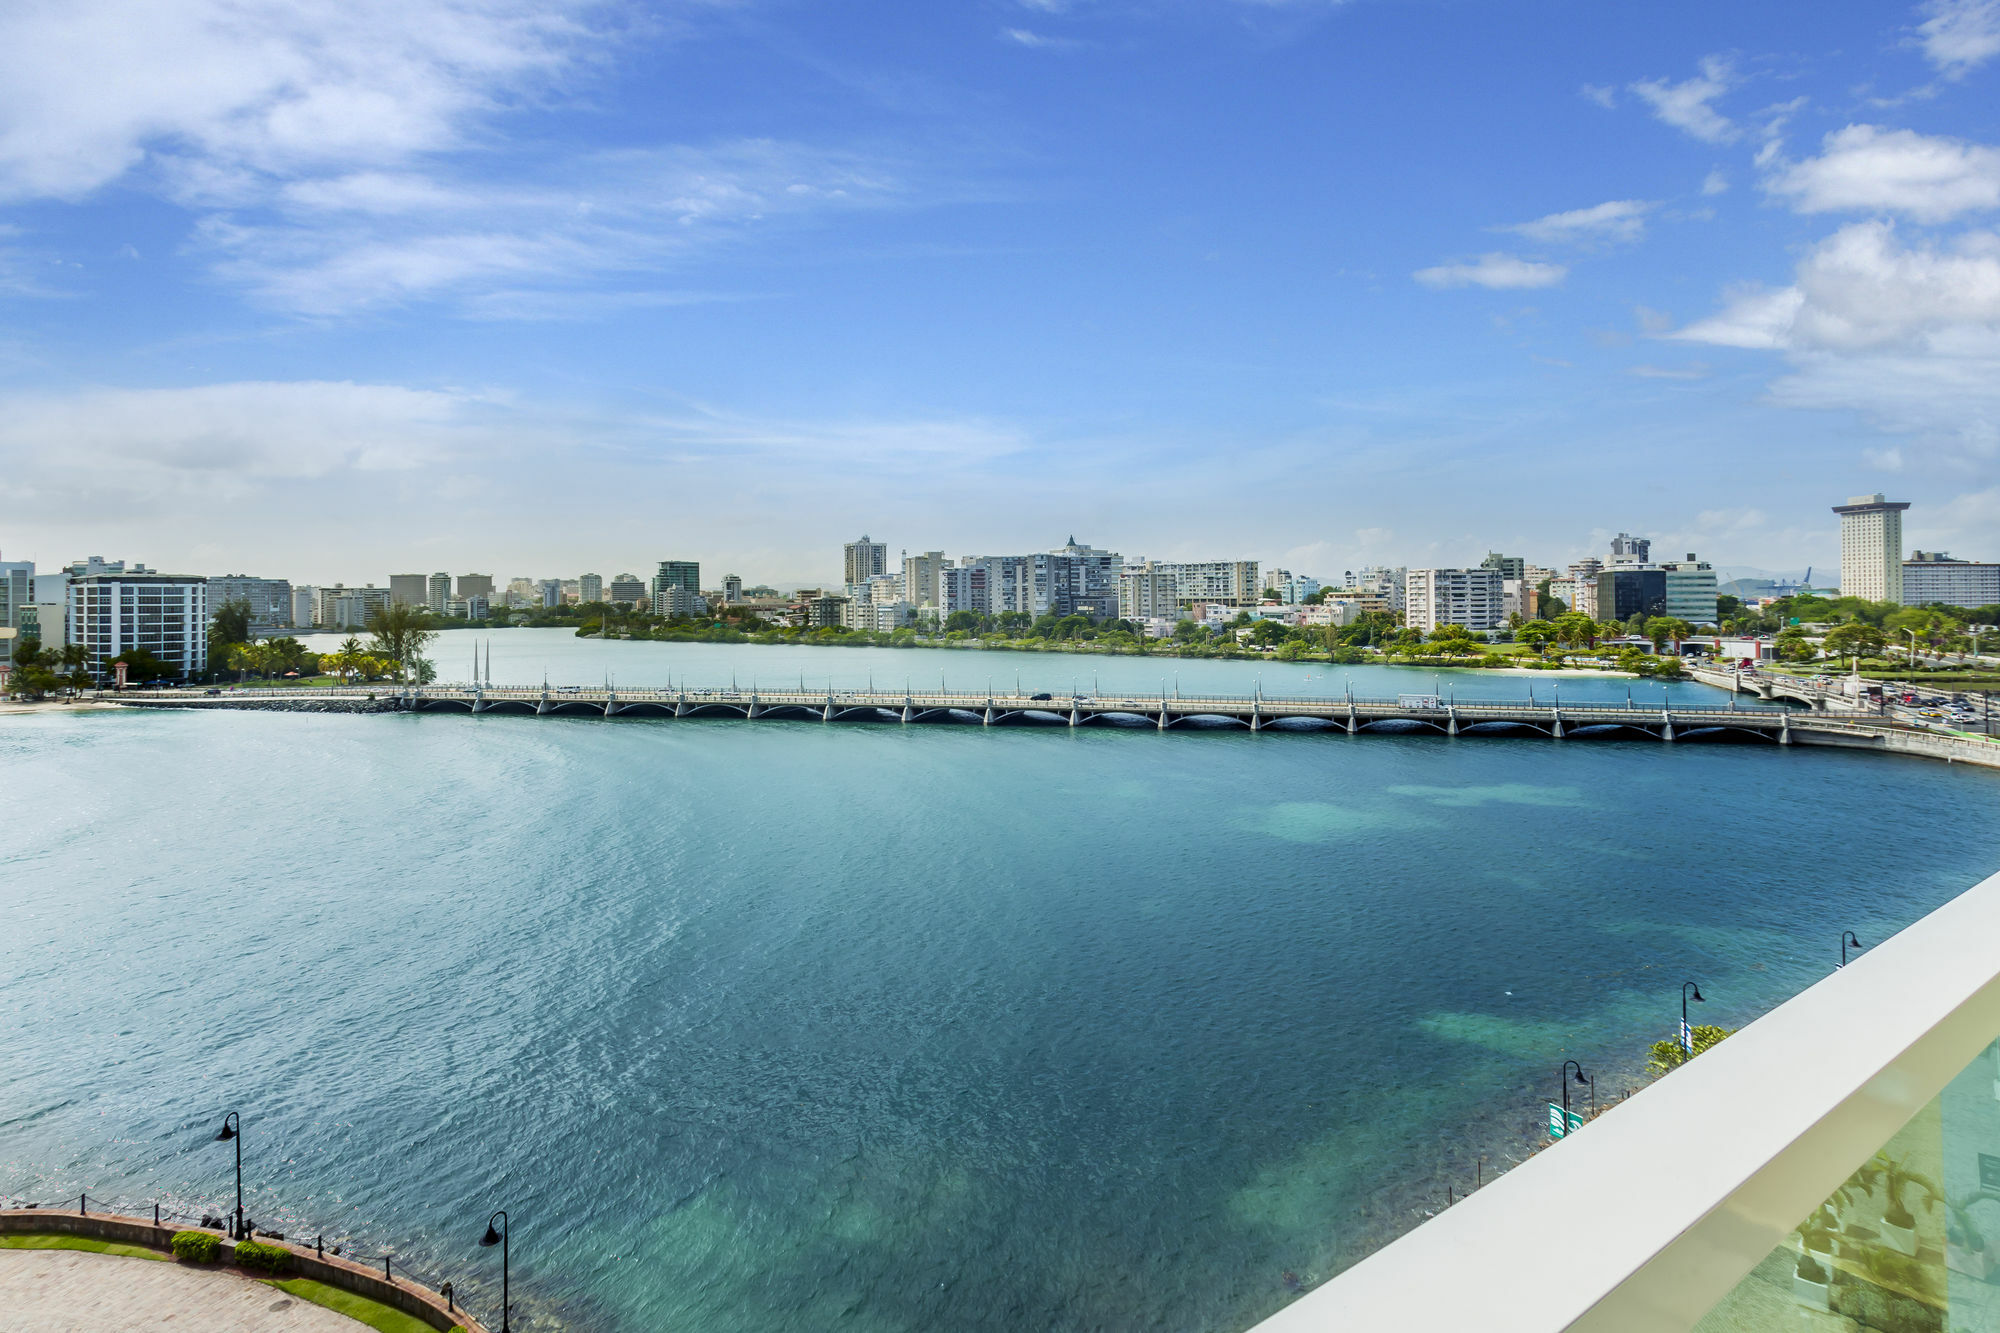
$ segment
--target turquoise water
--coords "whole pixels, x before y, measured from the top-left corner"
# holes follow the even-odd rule
[[[227,1147],[209,1141],[224,1109],[243,1110],[252,1213],[442,1270],[485,1312],[497,1301],[497,1256],[474,1245],[490,1208],[513,1212],[516,1311],[529,1327],[625,1330],[1238,1329],[1280,1306],[1519,1150],[1570,1055],[1611,1082],[1676,1021],[1681,979],[1701,982],[1709,1021],[1742,1023],[1830,971],[1843,927],[1874,943],[1996,868],[2000,774],[1802,747],[1506,739],[486,717],[124,713],[1,718],[0,988],[11,1023],[0,1053],[0,1193],[47,1203],[78,1193],[221,1208],[233,1188]],[[592,681],[609,658],[633,685],[652,651],[709,678],[786,651],[581,642],[494,634],[495,675]],[[788,669],[830,672],[955,655],[823,650]],[[1234,681],[1257,668],[1186,662]],[[1073,664],[1027,660],[1049,684]],[[1468,675],[1462,693],[1512,687]],[[1296,678],[1265,664],[1266,690]]]

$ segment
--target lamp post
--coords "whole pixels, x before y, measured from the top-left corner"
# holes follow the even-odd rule
[[[231,1233],[232,1239],[240,1239],[243,1220],[242,1159],[242,1136],[239,1112],[232,1111],[227,1114],[220,1130],[215,1137],[215,1141],[235,1141],[236,1191],[236,1205]]]
[[[1691,1029],[1689,1025],[1687,1005],[1690,999],[1696,1002],[1705,1002],[1697,984],[1691,981],[1685,981],[1681,990],[1682,1017],[1680,1035],[1684,1053],[1684,1062],[1693,1056]]]
[[[1579,1084],[1590,1086],[1590,1109],[1594,1112],[1594,1079],[1586,1075],[1579,1062],[1572,1059],[1564,1062],[1559,1079],[1561,1086],[1562,1107],[1564,1114],[1564,1126],[1567,1131],[1570,1091],[1569,1074],[1570,1068],[1575,1067],[1575,1081]]]
[[[1864,947],[1852,930],[1843,932],[1841,939],[1841,967],[1845,967],[1848,960],[1847,954],[1850,946],[1858,951]]]
[[[511,1228],[507,1213],[500,1209],[489,1218],[488,1226],[479,1242],[482,1248],[500,1244],[503,1254],[503,1300],[501,1333],[510,1333],[509,1250]],[[499,1224],[497,1231],[494,1224],[496,1219]]]

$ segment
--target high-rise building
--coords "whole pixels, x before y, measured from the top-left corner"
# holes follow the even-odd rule
[[[208,577],[207,599],[211,616],[218,613],[226,603],[242,603],[249,607],[249,628],[253,635],[269,636],[294,625],[291,585],[288,580],[236,575]]]
[[[362,630],[374,614],[394,604],[391,590],[371,584],[358,588],[338,584],[315,589],[314,626],[329,630]]]
[[[561,606],[563,600],[561,579],[542,579],[537,586],[538,604],[544,608],[555,608]]]
[[[1178,575],[1147,560],[1142,564],[1125,566],[1120,576],[1119,614],[1122,618],[1135,621],[1156,619],[1178,620],[1181,616]]]
[[[178,576],[155,573],[101,573],[72,579],[67,610],[69,640],[88,649],[90,671],[101,680],[112,678],[114,663],[124,654],[143,650],[168,667],[181,679],[191,678],[206,669],[209,614],[206,580],[199,576]]]
[[[1684,561],[1665,562],[1661,567],[1665,572],[1665,614],[1697,626],[1718,624],[1718,583],[1713,567],[1707,562],[1698,560],[1695,553],[1688,552]]]
[[[911,556],[905,552],[903,559],[903,580],[905,596],[914,606],[934,608],[941,606],[940,577],[950,564],[942,550]]]
[[[1920,606],[1937,603],[1969,609],[2000,605],[2000,564],[1955,559],[1942,552],[1927,552],[1919,550],[1902,564],[1902,600],[1905,605]]]
[[[1261,589],[1257,561],[1208,561],[1204,562],[1155,562],[1154,569],[1172,573],[1178,579],[1180,600],[1185,606],[1196,602],[1250,605],[1257,600]]]
[[[67,607],[65,603],[31,603],[19,608],[16,613],[17,641],[35,640],[44,649],[60,649],[67,646]]]
[[[480,593],[463,599],[466,617],[471,620],[483,621],[490,616],[490,598]]]
[[[634,605],[645,600],[647,596],[646,584],[636,576],[630,573],[622,573],[614,576],[610,584],[610,599],[615,605]]]
[[[1623,622],[1635,615],[1656,616],[1665,614],[1667,609],[1667,573],[1657,566],[1615,562],[1597,574],[1595,615],[1601,620]]]
[[[1503,623],[1503,580],[1499,571],[1490,569],[1408,569],[1405,580],[1406,624],[1427,634],[1442,625],[1458,625],[1477,632],[1492,629]]]
[[[726,604],[737,604],[743,602],[743,581],[740,576],[732,573],[724,576],[723,583],[723,599]]]
[[[11,633],[0,633],[0,664],[12,664],[15,647],[20,638],[20,618],[23,610],[36,604],[35,588],[36,580],[33,562],[0,562],[0,631],[15,631]]]
[[[660,561],[651,586],[653,614],[664,617],[693,616],[705,608],[700,593],[700,578],[698,561]]]
[[[494,576],[487,574],[462,574],[457,578],[457,596],[468,600],[476,596],[490,599],[495,587]]]
[[[452,579],[449,573],[441,571],[431,574],[428,578],[425,603],[433,614],[445,615],[446,605],[452,598]]]
[[[1911,506],[1906,502],[1888,502],[1882,493],[1849,498],[1846,504],[1832,508],[1841,518],[1841,595],[1881,602],[1903,603],[1902,513]]]
[[[1482,561],[1480,567],[1484,569],[1495,570],[1502,574],[1503,579],[1520,580],[1526,578],[1526,562],[1524,557],[1506,555],[1490,551]]]
[[[398,574],[390,576],[389,589],[391,602],[395,605],[424,606],[429,602],[429,577],[422,574]]]
[[[1611,564],[1650,564],[1650,541],[1620,532],[1612,541],[1610,546]]]
[[[873,542],[865,533],[857,541],[844,544],[844,583],[848,585],[865,584],[870,577],[888,572],[887,543]]]
[[[581,603],[596,603],[603,601],[603,578],[595,573],[587,573],[580,576],[578,583],[578,598]]]
[[[309,629],[316,626],[315,613],[317,588],[307,585],[294,585],[292,590],[290,622],[293,627],[301,629]]]

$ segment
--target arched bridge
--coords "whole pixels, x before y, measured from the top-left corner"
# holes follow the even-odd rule
[[[417,688],[253,689],[209,693],[197,689],[108,692],[102,697],[137,706],[279,709],[293,711],[367,711],[643,718],[712,718],[961,724],[1150,727],[1158,730],[1219,725],[1249,729],[1428,732],[1451,736],[1532,733],[1558,740],[1585,736],[1650,738],[1662,741],[1745,738],[1780,744],[1834,745],[1918,754],[2000,767],[2000,743],[1923,732],[1881,719],[1765,707],[1648,705],[1612,701],[1546,702],[1405,695],[1387,699],[1347,695],[1330,698],[1084,694],[1053,697],[988,692],[843,690],[536,688],[435,685]]]

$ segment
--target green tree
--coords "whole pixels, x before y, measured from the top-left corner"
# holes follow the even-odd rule
[[[369,618],[367,627],[371,635],[370,653],[390,664],[390,669],[383,674],[401,681],[415,681],[423,674],[424,648],[436,638],[425,611],[407,604],[395,604],[385,608],[378,608]]]
[[[208,660],[212,668],[219,671],[230,669],[231,649],[250,640],[251,605],[245,600],[225,601],[213,611],[208,629]]]
[[[1516,638],[1539,654],[1545,654],[1547,645],[1558,637],[1559,632],[1554,624],[1543,619],[1525,621],[1516,631]]]
[[[1880,655],[1886,646],[1886,636],[1881,628],[1858,620],[1840,624],[1827,633],[1822,645],[1829,654],[1841,658]]]

